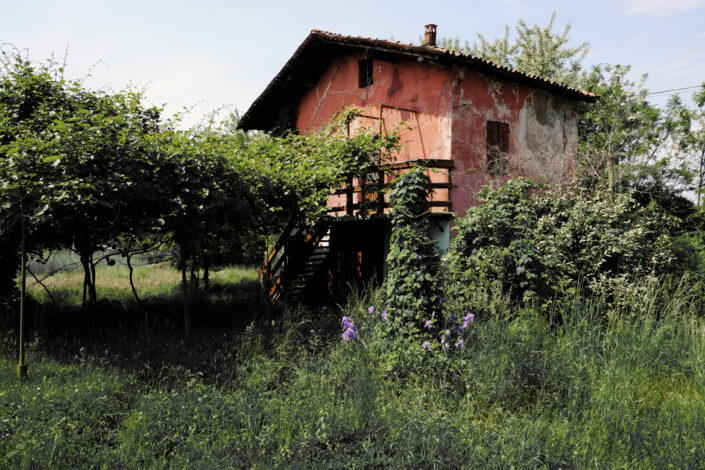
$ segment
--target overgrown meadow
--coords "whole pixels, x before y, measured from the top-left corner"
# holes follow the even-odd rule
[[[475,292],[473,312],[448,310],[433,319],[465,339],[463,347],[443,347],[439,336],[428,351],[420,341],[402,352],[385,332],[390,320],[380,290],[353,296],[347,305],[318,310],[287,306],[272,308],[261,297],[251,269],[218,274],[211,293],[200,292],[193,308],[195,331],[187,342],[169,316],[170,309],[180,311],[175,271],[165,266],[163,290],[145,298],[152,324],[131,313],[136,307],[127,286],[107,304],[124,319],[112,325],[108,335],[102,318],[80,319],[80,300],[69,293],[82,285],[67,274],[54,305],[42,296],[39,286],[32,287],[31,318],[37,334],[28,348],[29,379],[17,383],[14,333],[4,335],[0,382],[0,468],[643,468],[701,468],[705,459],[705,321],[696,315],[683,283],[643,285],[646,295],[617,310],[603,298],[575,296],[574,301],[547,316],[529,308],[517,309],[499,293]],[[104,279],[106,291],[120,285],[120,268],[102,267],[97,279]],[[53,328],[51,318],[58,315],[70,325],[64,334]],[[344,341],[343,315],[352,325],[356,334]],[[456,330],[474,313],[464,334]],[[197,320],[210,315],[210,325]]]

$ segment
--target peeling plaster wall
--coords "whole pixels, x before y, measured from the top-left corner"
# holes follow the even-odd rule
[[[355,125],[380,128],[391,129],[399,126],[402,148],[394,158],[397,162],[422,158],[453,159],[456,167],[453,180],[455,186],[451,192],[453,211],[462,216],[468,208],[478,203],[477,196],[481,187],[491,182],[492,178],[484,172],[486,165],[486,124],[488,120],[506,122],[509,126],[509,176],[525,176],[545,182],[558,182],[570,179],[574,171],[577,148],[577,103],[548,92],[490,77],[471,70],[406,59],[390,62],[379,60],[373,61],[373,84],[364,88],[358,87],[358,61],[364,57],[361,52],[337,58],[315,85],[301,98],[296,128],[304,135],[324,126],[344,105],[362,108],[364,116]],[[340,205],[343,196],[331,197],[330,205]],[[444,175],[428,172],[433,181],[442,181]]]
[[[452,152],[456,167],[452,197],[454,211],[461,215],[470,207],[477,204],[477,196],[481,187],[491,182],[493,178],[486,174],[486,123],[491,120],[509,123],[508,175],[500,180],[515,176],[526,176],[535,180],[553,183],[569,180],[574,171],[577,148],[577,103],[545,91],[495,79],[471,70],[459,70],[454,73],[457,81],[453,98],[452,135]]]
[[[403,122],[400,134],[403,147],[396,157],[397,161],[424,158],[451,159],[450,89],[443,88],[448,72],[440,67],[422,66],[415,60],[401,60],[395,63],[379,60],[373,60],[373,84],[364,88],[358,88],[358,61],[364,57],[362,52],[339,58],[333,62],[314,87],[301,98],[297,123],[298,132],[305,134],[323,126],[344,106],[360,107],[364,114],[376,119],[363,118],[363,125],[378,128],[381,116],[384,129],[392,129]],[[387,108],[381,105],[405,108],[402,110]]]

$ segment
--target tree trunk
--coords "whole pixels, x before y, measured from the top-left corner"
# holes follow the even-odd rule
[[[37,284],[38,284],[43,288],[50,300],[53,306],[54,304],[55,306],[55,299],[53,295],[49,289],[47,287],[32,271],[28,266],[26,269],[33,278]]]
[[[138,304],[140,305],[142,304],[141,300],[138,295],[135,287],[134,282],[133,276],[134,270],[133,266],[131,264],[131,258],[134,253],[128,253],[126,256],[126,262],[128,267],[129,273],[129,281],[132,292]]]
[[[82,309],[85,309],[86,305],[93,307],[95,306],[97,299],[95,284],[95,267],[92,261],[92,253],[87,254],[84,252],[80,252],[80,261],[84,270],[84,281],[83,288]]]
[[[92,252],[88,257],[90,267],[91,281],[89,288],[89,301],[91,306],[95,306],[97,302],[96,283],[96,279],[95,262],[94,264]]]
[[[82,302],[82,310],[85,310],[86,307],[87,293],[89,289],[90,281],[90,269],[87,258],[81,254],[80,257],[80,261],[83,267],[84,271],[83,291]]]
[[[190,281],[191,285],[195,288],[199,288],[199,281],[197,273],[197,267],[196,260],[193,260],[190,269]]]
[[[610,201],[614,203],[616,192],[616,158],[611,154],[608,161],[608,184]]]
[[[203,267],[203,282],[204,290],[207,292],[209,288],[209,274],[210,260],[210,256],[208,248],[207,237],[204,241],[203,249],[201,255],[201,259]]]
[[[204,268],[203,277],[203,282],[204,290],[207,292],[209,289],[209,262],[207,256],[204,260],[204,265],[203,270]]]
[[[183,311],[184,317],[184,333],[186,338],[190,338],[190,327],[189,304],[189,285],[186,272],[186,253],[182,244],[180,247],[180,263],[182,282]]]

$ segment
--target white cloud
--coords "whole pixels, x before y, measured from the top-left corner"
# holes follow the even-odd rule
[[[645,14],[666,13],[687,11],[705,5],[705,0],[625,0],[626,8],[623,12],[630,15],[637,14]]]

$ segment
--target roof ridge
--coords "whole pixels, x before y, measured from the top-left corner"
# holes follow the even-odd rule
[[[418,50],[424,49],[444,55],[453,56],[479,62],[487,66],[528,78],[534,80],[543,82],[547,84],[560,87],[586,96],[592,98],[597,98],[595,94],[543,76],[520,71],[513,67],[477,56],[435,46],[413,44],[385,39],[360,36],[346,35],[318,29],[312,29],[310,33],[318,35],[325,35],[346,40],[374,41],[388,44],[391,48],[400,46],[413,48]]]

